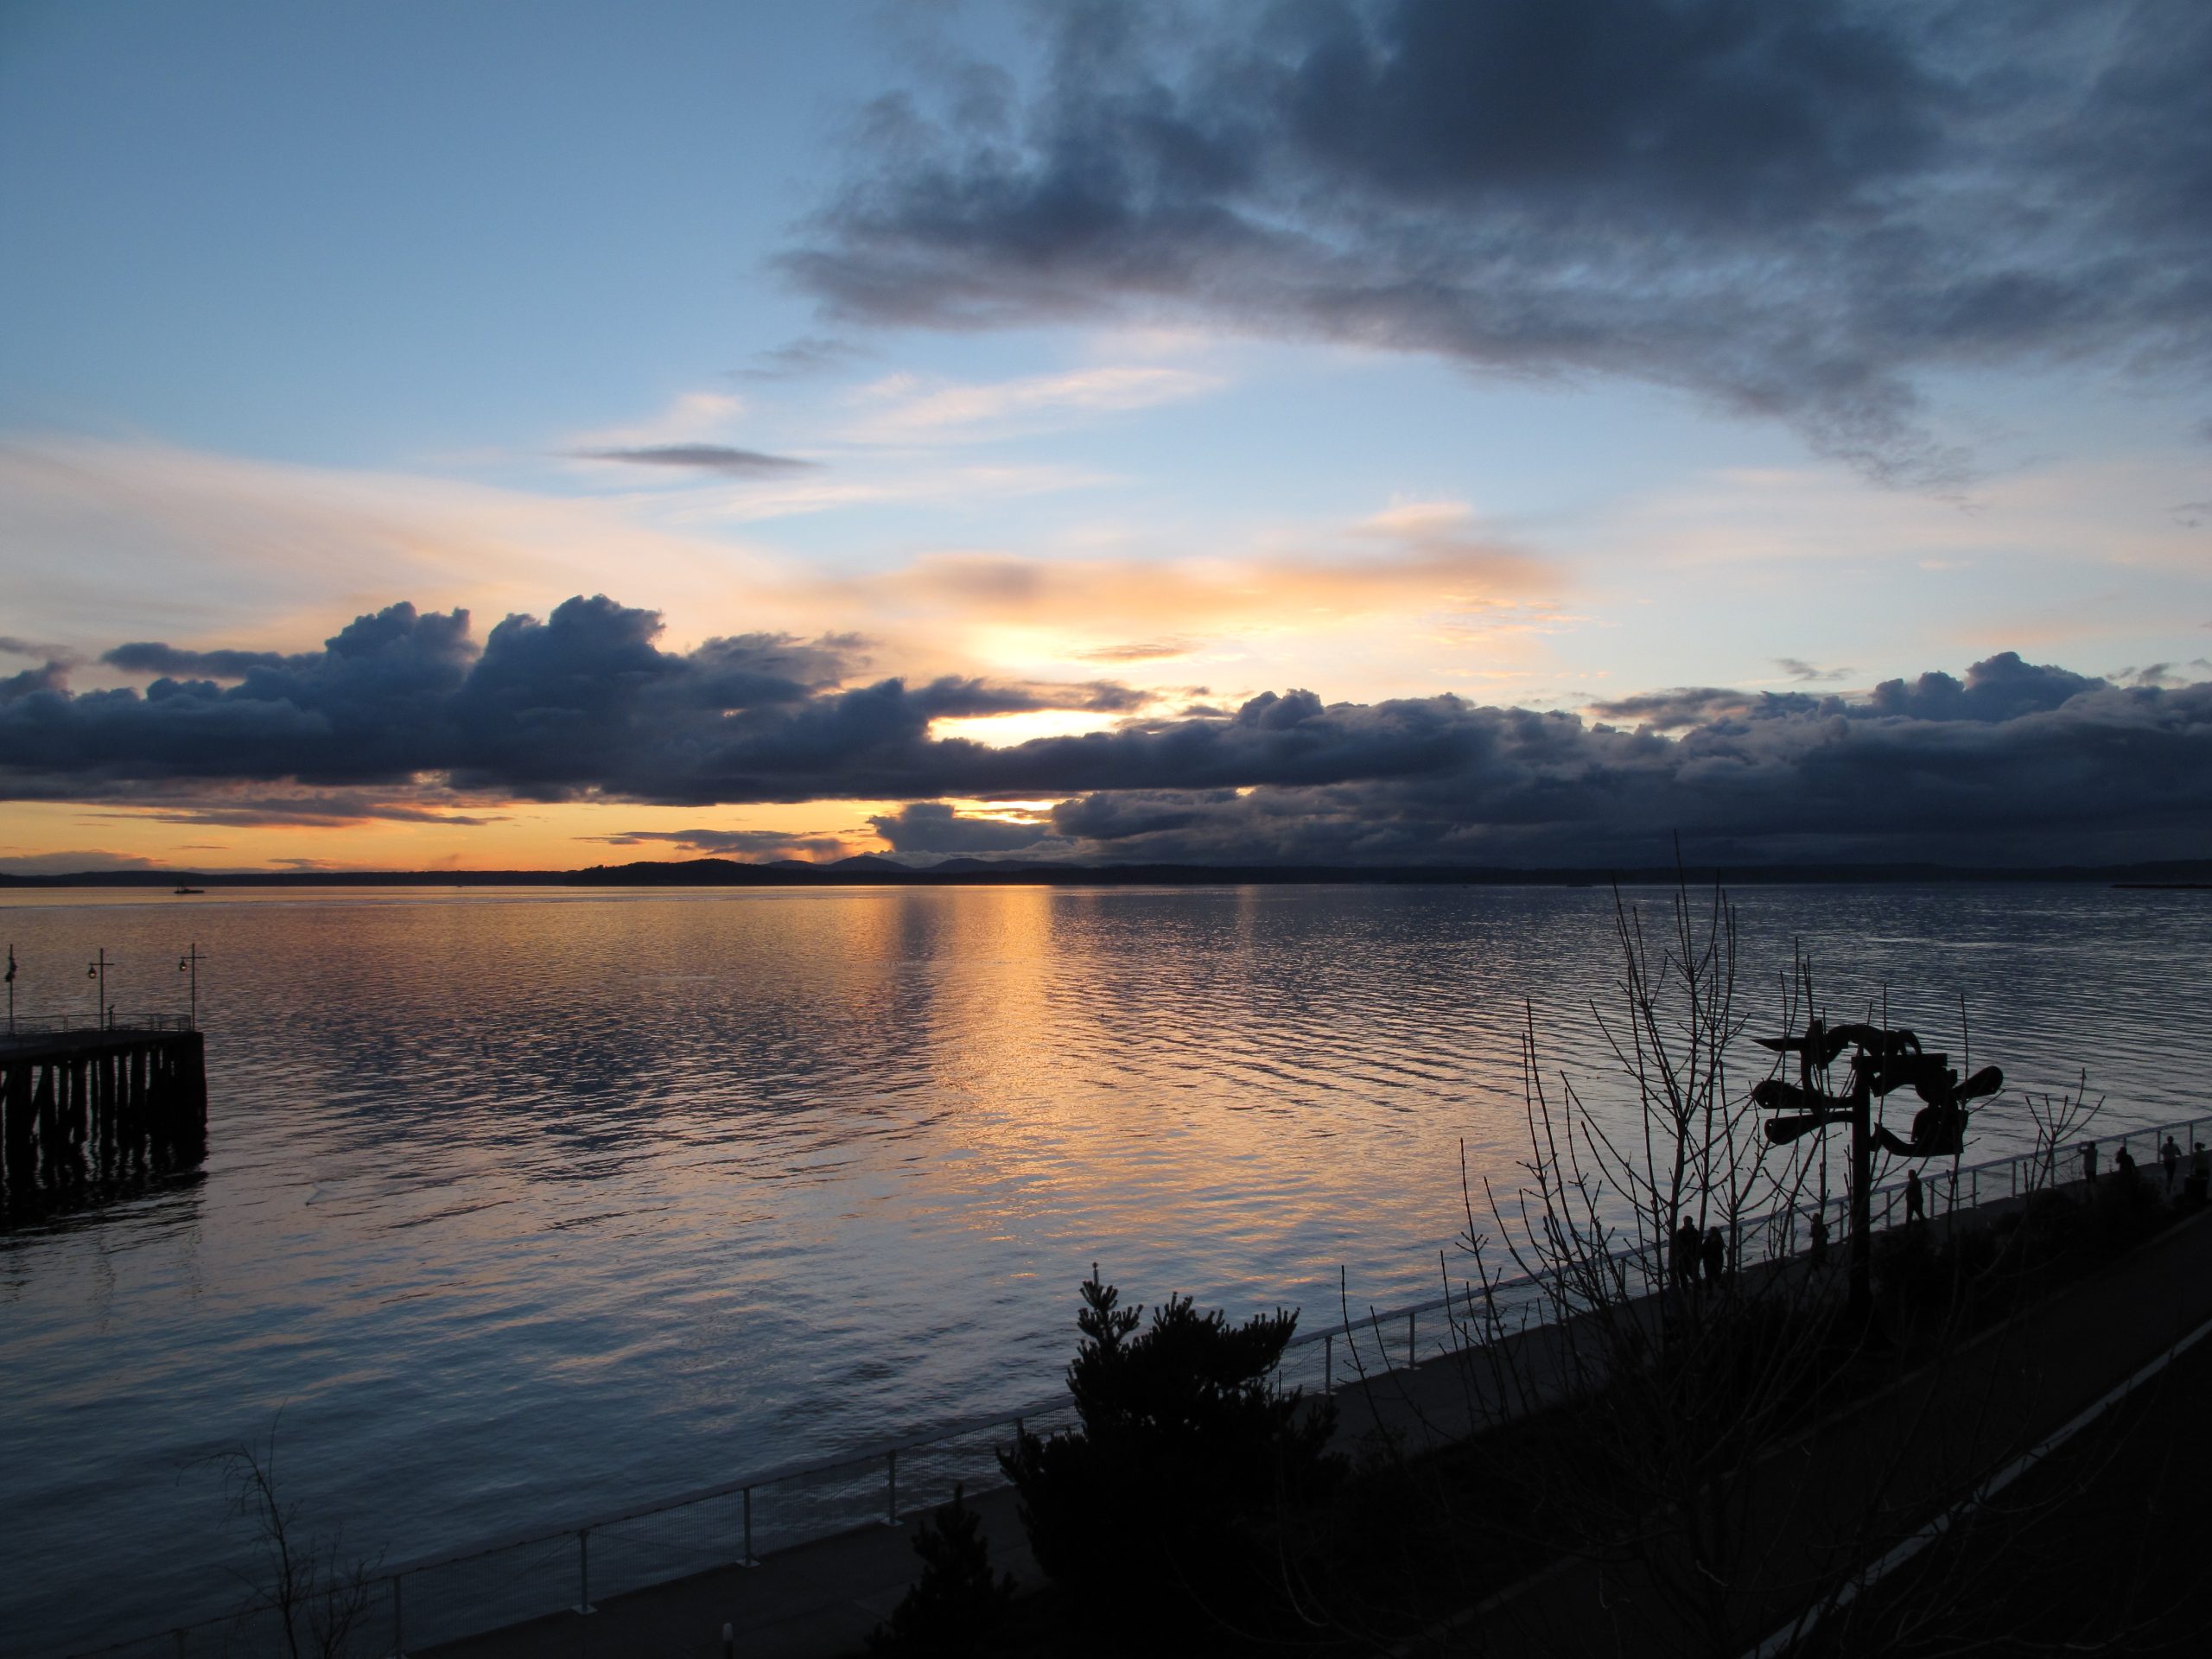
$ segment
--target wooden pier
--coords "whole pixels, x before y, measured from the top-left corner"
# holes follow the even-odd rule
[[[164,1177],[198,1166],[205,1153],[207,1102],[203,1034],[187,1021],[162,1020],[91,1028],[21,1029],[0,1036],[0,1227],[132,1194]]]

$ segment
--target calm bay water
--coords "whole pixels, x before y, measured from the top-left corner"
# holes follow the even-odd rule
[[[1360,1306],[1428,1294],[1460,1218],[1460,1141],[1474,1171],[1510,1178],[1522,1125],[1518,1035],[1527,1000],[1552,1065],[1592,1071],[1587,1001],[1613,995],[1612,896],[1600,890],[1342,887],[1196,890],[388,891],[9,894],[0,920],[19,957],[22,1013],[92,1013],[84,964],[101,945],[120,960],[108,992],[123,1014],[182,1010],[179,952],[196,941],[209,1060],[210,1150],[200,1177],[151,1196],[0,1236],[0,1628],[11,1651],[81,1646],[224,1611],[245,1553],[207,1457],[281,1421],[282,1479],[307,1512],[344,1520],[353,1545],[403,1558],[882,1438],[901,1427],[1048,1392],[1071,1347],[1074,1287],[1094,1260],[1136,1300],[1181,1291],[1238,1313],[1281,1302],[1329,1315],[1341,1266]],[[2212,1111],[2211,894],[2005,887],[1747,889],[1738,894],[1746,1000],[1766,1007],[1801,938],[1837,1018],[1887,995],[1890,1018],[1956,1052],[1959,997],[1968,999],[1975,1061],[2002,1064],[2013,1088],[1977,1122],[1969,1159],[2026,1144],[2018,1090],[2060,1089],[2084,1065],[2113,1126]]]

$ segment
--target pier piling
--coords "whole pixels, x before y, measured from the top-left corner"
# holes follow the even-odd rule
[[[194,1166],[204,1154],[207,1113],[203,1034],[179,1022],[158,1021],[143,1027],[116,1022],[95,1028],[21,1031],[0,1037],[0,1227],[102,1199],[120,1185]]]

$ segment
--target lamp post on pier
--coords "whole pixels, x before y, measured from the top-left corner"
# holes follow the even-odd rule
[[[194,942],[189,945],[188,952],[179,963],[179,971],[189,973],[190,1029],[197,1030],[196,969],[199,954]]]
[[[105,1029],[109,1022],[109,1008],[105,994],[105,973],[111,962],[105,956],[105,948],[100,947],[95,962],[88,965],[87,976],[98,982],[98,1000],[96,1028]]]

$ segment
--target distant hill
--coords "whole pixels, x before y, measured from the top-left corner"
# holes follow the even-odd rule
[[[956,857],[918,870],[876,855],[861,855],[821,865],[791,860],[753,863],[725,859],[639,862],[569,871],[429,871],[253,872],[167,870],[90,871],[50,875],[0,874],[0,887],[175,888],[354,887],[652,887],[902,885],[1220,886],[1224,885],[1535,885],[1550,886],[1672,884],[1678,874],[1671,868],[1521,868],[1445,866],[1317,867],[1135,864],[1091,866]],[[1978,868],[1922,863],[1890,865],[1693,866],[1684,873],[1694,884],[1708,885],[1717,879],[1732,886],[1825,883],[2066,882],[2149,889],[2191,890],[2212,885],[2212,860],[2097,867]]]
[[[1068,871],[1084,868],[1058,861],[1010,858],[993,860],[967,855],[959,855],[944,859],[923,868],[933,874],[983,872],[1037,871]]]

